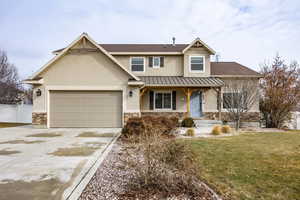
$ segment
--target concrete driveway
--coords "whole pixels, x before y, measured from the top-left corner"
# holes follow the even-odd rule
[[[0,199],[29,200],[41,199],[45,200],[50,199],[66,199],[74,187],[78,182],[84,176],[97,160],[108,145],[112,142],[114,138],[120,131],[120,129],[84,129],[34,129],[30,126],[21,126],[23,127],[5,128],[0,128]]]

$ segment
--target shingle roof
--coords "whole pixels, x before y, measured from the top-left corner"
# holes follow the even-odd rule
[[[224,83],[221,79],[212,77],[192,77],[172,76],[139,76],[139,77],[145,84],[145,86],[164,86],[183,87],[181,86],[188,87],[186,86],[193,87],[218,87],[223,85]]]
[[[101,46],[107,51],[110,52],[180,52],[189,45],[187,44],[177,44],[174,46],[170,44],[98,44]]]
[[[110,52],[181,52],[190,44],[177,44],[174,46],[171,44],[98,44],[102,47],[107,51]],[[63,50],[64,48],[56,50],[53,52],[59,52]]]
[[[261,74],[238,63],[234,62],[211,62],[211,75],[220,76],[231,76],[229,75],[238,76],[262,76]]]

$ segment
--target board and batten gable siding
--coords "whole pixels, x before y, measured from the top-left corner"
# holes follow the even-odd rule
[[[164,58],[164,66],[159,68],[157,68],[149,67],[149,56],[147,55],[135,55],[137,56],[131,55],[114,55],[115,58],[125,67],[129,70],[131,71],[131,57],[144,57],[145,59],[145,72],[131,72],[134,74],[138,76],[182,76],[183,74],[183,56],[181,55],[156,55],[159,56],[163,56]]]
[[[207,77],[211,75],[210,57],[210,53],[204,48],[194,48],[192,47],[185,52],[184,57],[184,62],[183,60],[184,66],[184,76],[187,77]],[[190,56],[199,56],[205,56],[205,66],[204,72],[190,72]]]

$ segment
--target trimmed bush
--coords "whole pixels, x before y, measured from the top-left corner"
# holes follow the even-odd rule
[[[195,130],[192,128],[190,128],[186,130],[185,136],[187,136],[194,137],[195,135]]]
[[[220,125],[217,125],[213,127],[211,134],[216,135],[220,135],[222,133],[222,129]]]
[[[189,117],[183,119],[181,124],[183,128],[184,127],[195,127],[195,124],[193,119]]]
[[[122,130],[122,136],[133,141],[136,141],[152,135],[153,135],[160,136],[158,135],[166,136],[170,136],[172,135],[172,131],[178,126],[178,118],[174,117],[170,118],[166,117],[143,116],[145,117],[135,117],[128,119],[128,120],[126,124]]]
[[[222,133],[231,133],[232,131],[230,126],[229,125],[225,125],[223,126],[222,127]]]

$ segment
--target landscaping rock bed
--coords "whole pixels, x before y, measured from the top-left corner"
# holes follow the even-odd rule
[[[104,161],[100,166],[89,183],[84,190],[79,199],[80,200],[90,200],[113,199],[120,199],[124,200],[128,199],[144,199],[148,200],[163,199],[167,199],[161,197],[165,194],[162,194],[158,191],[149,190],[145,191],[145,189],[137,191],[131,191],[126,188],[129,182],[134,175],[135,171],[128,169],[122,161],[128,158],[125,152],[126,148],[127,148],[125,144],[119,141],[115,143],[112,150]],[[201,196],[191,198],[187,195],[180,192],[171,197],[166,198],[168,199],[177,200],[191,199],[208,200],[215,200],[219,199],[213,191],[208,188],[205,184],[199,183],[202,194]]]

